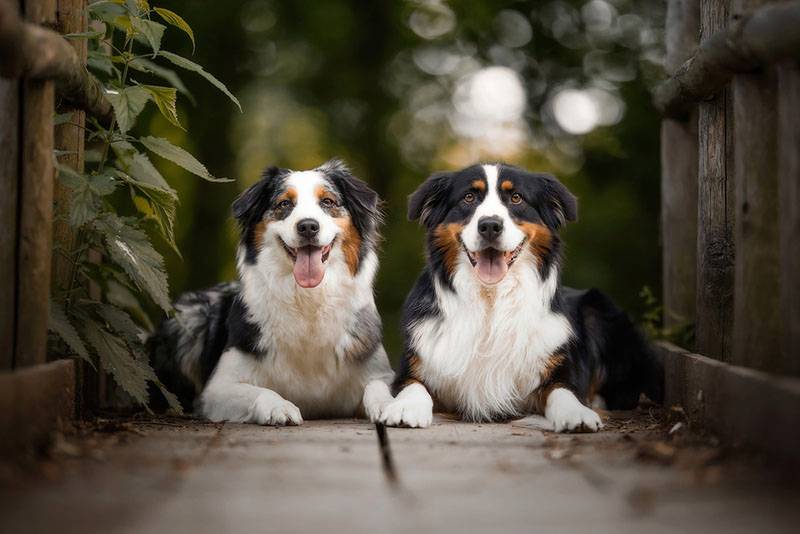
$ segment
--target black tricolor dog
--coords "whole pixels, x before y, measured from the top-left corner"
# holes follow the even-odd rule
[[[427,230],[428,263],[406,301],[404,312],[405,353],[395,384],[398,396],[380,412],[379,420],[389,425],[426,426],[431,423],[433,406],[475,421],[501,420],[533,413],[544,414],[556,431],[602,428],[600,417],[589,407],[598,395],[610,409],[633,408],[642,392],[657,402],[662,400],[663,371],[648,345],[623,311],[597,290],[579,291],[560,286],[562,244],[557,231],[567,222],[577,220],[577,199],[554,177],[502,164],[476,165],[457,172],[434,174],[410,198],[409,219],[420,219]]]
[[[303,418],[346,417],[377,413],[391,398],[388,387],[393,375],[381,342],[381,322],[373,299],[373,282],[378,266],[377,250],[380,215],[377,194],[336,160],[309,171],[294,171],[272,167],[234,202],[233,211],[242,231],[238,255],[239,281],[184,295],[175,303],[176,316],[165,321],[150,341],[153,365],[162,381],[177,394],[187,410],[196,403],[199,413],[212,420],[279,425],[301,423]]]

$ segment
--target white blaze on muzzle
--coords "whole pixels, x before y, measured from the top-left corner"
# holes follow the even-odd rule
[[[272,222],[268,227],[268,231],[278,237],[288,249],[294,263],[293,272],[295,280],[300,287],[311,288],[318,286],[324,277],[327,259],[334,241],[341,230],[332,217],[321,208],[318,193],[319,188],[328,188],[329,185],[323,174],[317,171],[293,172],[287,179],[285,185],[287,189],[293,189],[295,193],[295,205],[288,217],[282,220]],[[301,235],[298,224],[307,221],[317,222],[318,228],[314,236]]]
[[[491,285],[497,283],[504,278],[508,270],[509,264],[513,260],[525,238],[525,234],[519,229],[512,219],[507,208],[498,194],[499,168],[494,165],[483,165],[487,183],[487,194],[477,208],[462,232],[461,237],[470,259],[480,280],[485,283]],[[492,241],[488,242],[481,234],[479,226],[488,220],[499,221],[503,227]]]

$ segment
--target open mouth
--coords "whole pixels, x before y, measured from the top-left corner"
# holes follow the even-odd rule
[[[294,264],[293,273],[296,283],[303,288],[314,288],[320,284],[325,274],[325,264],[329,258],[330,252],[334,242],[324,246],[320,246],[308,245],[296,248],[289,247],[283,240],[279,238],[281,244]]]
[[[481,282],[487,285],[493,285],[499,283],[506,275],[509,269],[521,252],[525,243],[524,239],[513,251],[503,251],[489,247],[480,251],[470,252],[462,242],[462,245],[469,259],[472,266]]]

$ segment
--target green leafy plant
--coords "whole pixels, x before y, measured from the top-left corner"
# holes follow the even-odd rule
[[[221,183],[229,180],[215,177],[189,152],[163,138],[150,135],[132,136],[139,115],[152,104],[169,123],[183,130],[177,111],[178,93],[193,100],[173,66],[201,76],[227,96],[241,110],[239,102],[221,81],[187,58],[162,49],[162,37],[169,27],[182,31],[195,47],[195,35],[184,19],[172,11],[150,5],[147,0],[101,0],[88,5],[93,31],[64,36],[68,39],[88,39],[88,68],[103,85],[114,112],[110,125],[87,117],[85,167],[83,174],[59,165],[59,181],[71,191],[67,211],[57,213],[75,230],[77,247],[64,251],[57,242],[55,253],[65,255],[72,264],[69,286],[51,302],[50,328],[53,344],[95,367],[97,361],[135,401],[147,407],[149,383],[159,387],[173,410],[180,412],[178,400],[161,384],[150,365],[144,342],[151,326],[143,308],[147,298],[167,313],[172,312],[163,258],[154,247],[151,239],[161,239],[178,253],[174,233],[178,196],[150,160],[150,154],[170,161],[202,179]],[[56,125],[69,120],[70,114],[56,116]]]
[[[663,307],[655,296],[650,287],[644,286],[638,296],[643,300],[644,310],[641,319],[641,326],[650,339],[668,341],[682,347],[691,349],[694,345],[694,340],[695,324],[689,321],[681,321],[670,327],[664,326],[663,316],[664,312]]]

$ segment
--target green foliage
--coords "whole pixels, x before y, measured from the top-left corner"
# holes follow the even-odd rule
[[[163,258],[152,243],[154,238],[166,243],[177,253],[175,230],[178,195],[152,163],[145,149],[210,182],[231,181],[213,177],[204,165],[184,149],[160,137],[149,135],[136,122],[149,103],[171,124],[183,130],[177,113],[178,93],[192,97],[175,71],[158,63],[159,59],[200,74],[239,106],[238,102],[223,84],[197,64],[162,49],[162,40],[168,26],[152,20],[153,15],[189,36],[194,48],[195,35],[185,20],[171,10],[151,6],[147,0],[102,0],[89,5],[90,18],[104,24],[105,29],[67,35],[67,39],[85,39],[89,42],[88,67],[104,86],[115,115],[109,126],[89,118],[86,130],[86,168],[83,174],[59,165],[59,181],[70,190],[69,209],[58,214],[76,230],[78,245],[72,250],[62,250],[57,246],[55,252],[69,256],[73,275],[67,287],[56,288],[48,324],[57,348],[89,362],[95,368],[97,361],[136,402],[147,406],[150,385],[160,389],[174,411],[181,412],[177,398],[165,389],[149,364],[144,342],[152,326],[144,310],[151,303],[171,314],[168,279]],[[55,117],[54,124],[66,124],[72,115],[66,113]],[[160,80],[159,84],[147,83],[152,76]]]
[[[663,319],[663,308],[649,286],[644,286],[638,295],[642,300],[644,307],[644,311],[641,317],[641,324],[644,331],[650,339],[669,341],[679,346],[686,348],[690,348],[694,346],[694,324],[689,321],[682,321],[670,327],[664,326]]]

